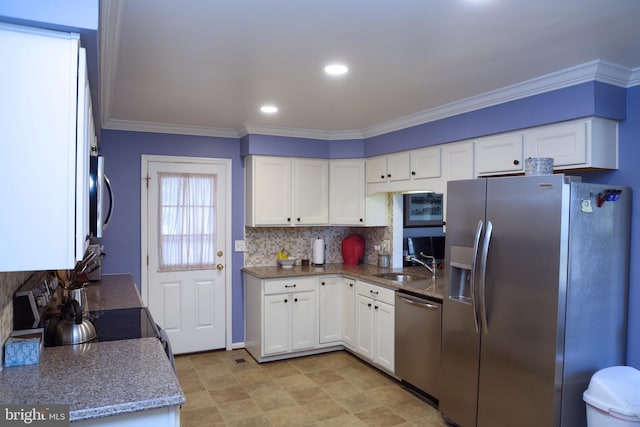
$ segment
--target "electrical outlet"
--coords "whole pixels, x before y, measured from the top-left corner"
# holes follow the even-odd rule
[[[233,243],[235,243],[235,252],[245,252],[246,250],[245,240],[237,240]]]

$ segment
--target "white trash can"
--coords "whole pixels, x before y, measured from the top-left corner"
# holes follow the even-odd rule
[[[586,403],[587,421],[587,427],[640,427],[640,371],[634,368],[626,366],[614,366],[597,371],[592,377],[588,388],[583,394],[583,399]]]

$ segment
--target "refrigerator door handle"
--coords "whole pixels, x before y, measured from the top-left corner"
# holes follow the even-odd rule
[[[481,317],[482,331],[485,336],[489,333],[487,318],[486,299],[486,275],[488,251],[492,235],[493,226],[491,221],[488,221],[485,235],[484,237],[482,251],[480,265],[480,305]]]
[[[475,327],[476,333],[480,333],[477,305],[475,298],[475,275],[477,264],[478,253],[479,245],[483,227],[483,221],[479,219],[474,239],[473,254],[472,259],[472,263],[470,275],[470,285],[471,303],[473,310],[474,325]]]

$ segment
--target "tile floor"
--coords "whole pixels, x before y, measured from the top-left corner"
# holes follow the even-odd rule
[[[442,427],[447,426],[438,411],[404,388],[396,381],[344,351],[259,364],[243,350],[233,350],[175,356],[179,381],[187,397],[187,402],[181,409],[181,423],[182,427],[199,426],[413,426]]]

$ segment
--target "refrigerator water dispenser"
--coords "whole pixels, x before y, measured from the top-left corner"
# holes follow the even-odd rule
[[[463,303],[472,304],[472,291],[471,280],[473,261],[473,248],[456,246],[451,246],[450,274],[449,299],[455,300]]]

